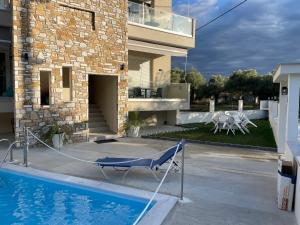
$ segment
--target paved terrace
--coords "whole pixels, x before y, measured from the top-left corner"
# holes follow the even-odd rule
[[[277,155],[273,153],[244,149],[221,147],[193,144],[187,144],[186,152],[185,197],[191,200],[191,203],[184,204],[178,203],[165,222],[164,225],[180,225],[184,224],[191,225],[296,225],[296,221],[293,213],[279,211],[276,206],[276,185]],[[145,139],[133,139],[121,138],[119,142],[106,144],[84,143],[65,147],[63,151],[68,154],[89,160],[94,160],[100,157],[109,156],[133,156],[140,157],[161,151],[174,144],[174,142]],[[104,179],[95,166],[67,159],[50,150],[37,148],[30,150],[29,157],[32,167],[44,170],[98,180]],[[149,172],[141,170],[131,171],[123,184],[121,171],[107,170],[108,174],[111,178],[108,182],[154,191],[158,183]],[[178,195],[180,190],[180,174],[171,173],[160,192],[172,195]],[[20,160],[22,151],[16,151],[15,156]],[[162,178],[163,173],[157,173]]]

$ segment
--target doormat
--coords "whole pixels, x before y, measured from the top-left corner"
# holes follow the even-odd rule
[[[118,140],[114,139],[105,139],[103,140],[99,140],[95,141],[95,143],[100,144],[107,143],[118,142]]]

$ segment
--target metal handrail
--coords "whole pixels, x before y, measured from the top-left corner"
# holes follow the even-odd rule
[[[3,159],[1,160],[0,164],[0,168],[1,168],[6,160],[6,158],[7,158],[9,153],[11,153],[15,144],[19,143],[19,141],[16,141],[10,144],[8,149],[7,150],[4,154],[5,154]]]
[[[0,142],[7,142],[10,146],[10,142],[11,143],[9,139],[0,139]],[[3,154],[1,154],[0,159],[1,159]],[[4,154],[5,154],[5,153],[4,152]]]

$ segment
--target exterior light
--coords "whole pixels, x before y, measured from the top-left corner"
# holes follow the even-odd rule
[[[26,51],[26,53],[22,53],[21,57],[22,59],[22,61],[28,62],[29,60],[29,55]]]
[[[120,69],[121,71],[125,70],[125,66],[126,67],[124,63],[120,64]]]

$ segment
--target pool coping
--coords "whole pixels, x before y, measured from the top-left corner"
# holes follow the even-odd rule
[[[26,167],[8,164],[4,164],[2,168],[21,173],[34,176],[45,178],[56,181],[60,181],[66,183],[78,185],[85,187],[102,190],[114,193],[118,193],[134,197],[146,199],[150,199],[154,193],[148,191],[109,183],[79,177],[62,174],[55,173],[36,169],[30,167]],[[176,197],[168,195],[158,193],[155,199],[156,203],[144,216],[139,223],[139,225],[161,225],[176,204],[178,200]]]

